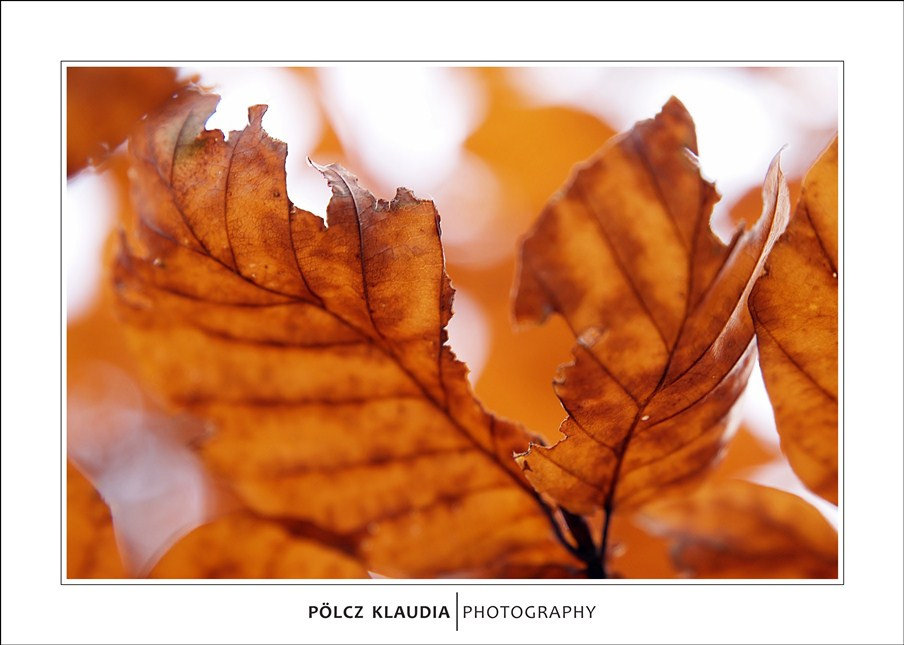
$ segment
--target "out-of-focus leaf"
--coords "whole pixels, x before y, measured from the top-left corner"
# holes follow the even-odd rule
[[[563,322],[513,332],[509,300],[518,239],[578,160],[585,159],[615,132],[595,116],[571,107],[537,105],[515,88],[510,79],[510,70],[503,68],[479,68],[470,71],[475,82],[485,90],[486,113],[481,123],[469,136],[464,147],[479,158],[493,174],[503,198],[495,208],[477,209],[481,217],[491,218],[475,244],[490,244],[507,252],[491,267],[458,262],[458,247],[446,247],[450,274],[456,286],[478,300],[489,324],[492,340],[485,365],[475,386],[477,394],[486,406],[554,440],[562,409],[549,385],[549,378],[570,347],[573,340]],[[464,185],[459,188],[462,192],[473,191],[472,187]]]
[[[614,517],[611,529],[611,548],[609,568],[614,576],[626,578],[675,578],[679,574],[669,557],[669,544],[667,538],[649,531],[644,524],[641,510],[640,515],[627,513]],[[760,467],[781,456],[777,446],[766,446],[743,423],[724,450],[725,454],[706,477],[707,486],[716,485],[720,482],[738,479],[750,474],[756,467]],[[764,571],[763,576],[770,575]]]
[[[551,201],[523,244],[514,313],[520,322],[542,322],[553,311],[563,316],[577,339],[573,363],[563,367],[555,381],[556,391],[568,415],[560,429],[567,437],[551,448],[535,446],[518,459],[533,486],[576,514],[602,509],[609,517],[617,509],[638,506],[667,488],[682,485],[703,471],[719,451],[753,363],[753,327],[746,306],[747,295],[775,238],[783,231],[788,215],[787,189],[776,158],[768,172],[763,190],[764,208],[760,220],[747,232],[738,230],[726,246],[709,229],[710,212],[718,196],[713,185],[701,179],[696,159],[697,149],[693,122],[680,102],[672,98],[655,119],[638,123],[632,130],[611,141],[598,155],[578,169],[561,193]]]
[[[678,572],[670,558],[669,541],[664,537],[650,531],[631,514],[622,514],[614,517],[610,530],[609,545],[609,561],[607,567],[608,577],[638,579],[672,579],[678,577]]]
[[[763,275],[752,290],[749,305],[755,324],[760,357],[767,389],[774,408],[783,449],[796,473],[809,488],[829,501],[838,504],[838,426],[837,404],[838,394],[838,156],[836,139],[809,171],[804,181],[800,201],[786,232],[775,245]]]
[[[352,544],[344,544],[338,539],[331,547],[325,544],[329,536],[320,535],[306,536],[310,527],[303,522],[287,520],[283,522],[261,518],[245,512],[236,512],[199,527],[167,552],[151,573],[152,578],[360,578],[367,577],[367,571],[349,552],[355,551]]]
[[[727,445],[724,453],[713,470],[707,475],[707,482],[711,483],[733,479],[744,479],[752,472],[774,461],[783,459],[777,444],[767,444],[743,423]]]
[[[511,309],[509,302],[514,265],[514,257],[500,264],[487,268],[451,267],[450,272],[457,287],[471,295],[480,306],[488,325],[491,339],[488,356],[475,387],[479,399],[489,408],[504,416],[517,419],[534,432],[541,433],[545,441],[555,441],[557,424],[561,419],[561,406],[550,386],[549,377],[567,354],[573,341],[570,333],[565,324],[557,320],[545,325],[516,331],[512,329]]]
[[[249,127],[229,135],[202,129],[219,98],[187,91],[145,121],[130,142],[138,217],[126,223],[116,276],[122,312],[148,381],[174,406],[213,422],[215,430],[200,448],[203,458],[256,515],[304,524],[307,538],[331,547],[341,542],[344,554],[389,577],[435,576],[463,570],[515,570],[542,555],[546,565],[572,566],[575,562],[555,538],[547,512],[511,457],[529,441],[522,428],[487,414],[470,392],[465,369],[445,343],[453,292],[445,271],[435,206],[400,188],[391,203],[377,200],[340,166],[320,168],[333,190],[326,221],[292,206],[285,193],[285,145],[268,137],[260,124],[266,108],[251,107]],[[321,575],[321,566],[292,570],[292,576]],[[255,574],[270,566],[263,560],[240,569]],[[269,558],[265,553],[249,552],[247,558]]]
[[[643,511],[644,520],[652,530],[673,540],[672,556],[676,565],[687,577],[706,578],[837,578],[837,533],[817,510],[795,495],[779,490],[741,481],[728,481],[717,485],[704,487],[688,498],[669,500],[648,505]]]
[[[67,578],[73,579],[88,578],[121,578],[126,576],[118,551],[109,508],[91,484],[71,463],[67,463]]]
[[[183,84],[177,81],[176,68],[135,67],[68,67],[67,75],[67,175],[71,176],[89,164],[101,161],[124,140],[142,116],[163,103]]]
[[[488,111],[482,123],[469,137],[465,145],[466,149],[478,155],[490,165],[504,186],[507,201],[524,202],[527,207],[526,216],[532,218],[560,186],[562,176],[566,176],[577,160],[585,159],[597,149],[599,144],[616,133],[611,128],[592,115],[570,107],[529,105],[506,81],[506,70],[502,68],[481,69],[479,79],[488,92]],[[527,223],[518,221],[520,230]]]

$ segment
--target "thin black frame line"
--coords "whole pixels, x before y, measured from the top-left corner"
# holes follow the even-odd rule
[[[125,60],[103,59],[62,59],[61,63],[67,64],[74,63],[149,63],[153,64],[172,63],[269,63],[273,64],[288,63],[334,63],[338,64],[355,63],[372,63],[376,64],[395,63],[423,63],[427,64],[446,63],[525,63],[561,63],[565,64],[582,63],[645,63],[703,63],[707,64],[720,63],[736,64],[741,63],[757,64],[764,63],[809,63],[844,64],[844,59],[764,59],[754,60],[748,59],[726,60],[698,59],[681,59],[668,61],[639,59],[616,60],[536,59],[521,60],[491,59],[446,59],[424,60],[396,59],[309,59],[305,60],[239,59],[210,60],[206,59],[143,59]]]
[[[709,582],[709,579],[700,579],[696,582],[684,582],[678,579],[673,582],[593,582],[579,578],[572,582],[544,583],[526,579],[522,582],[469,582],[458,580],[419,582],[388,582],[381,580],[373,580],[365,582],[354,582],[350,578],[348,582],[258,582],[254,579],[243,582],[220,581],[216,579],[204,579],[208,582],[173,582],[171,578],[164,581],[133,579],[133,582],[88,582],[66,581],[61,586],[77,586],[88,587],[105,586],[134,587],[153,586],[187,586],[210,587],[223,586],[249,586],[268,587],[277,586],[300,587],[307,586],[370,587],[375,589],[388,586],[399,587],[471,587],[475,586],[506,587],[560,586],[565,587],[607,587],[614,588],[628,586],[699,587],[720,586],[724,587],[747,586],[778,587],[793,586],[823,588],[844,586],[843,582],[837,580],[800,582]]]
[[[845,585],[846,557],[846,540],[842,541],[841,555],[842,567],[840,578],[834,581],[792,582],[712,582],[705,580],[690,582],[599,582],[577,581],[569,583],[531,582],[465,582],[461,581],[401,582],[370,581],[354,582],[229,582],[210,579],[206,582],[158,582],[149,580],[126,582],[91,582],[73,581],[66,578],[63,568],[63,551],[65,539],[63,466],[66,462],[63,443],[65,424],[63,405],[64,380],[63,367],[63,335],[66,331],[63,307],[63,235],[60,242],[60,425],[60,585],[77,587],[92,586],[345,586],[378,588],[384,586],[433,586],[444,587],[457,586],[584,586],[598,587],[637,586],[673,586],[677,587],[698,586],[771,586],[775,587],[798,586],[832,587]],[[274,62],[302,62],[433,63],[442,62],[529,63],[537,62],[570,63],[684,63],[688,62],[707,63],[793,63],[801,62],[841,64],[841,100],[842,108],[840,137],[843,143],[846,134],[845,87],[845,60],[761,60],[757,61],[713,60],[625,60],[617,61],[599,60],[564,60],[478,61],[456,60],[420,61],[405,60],[287,61],[226,60],[222,61],[108,60],[63,60],[60,63],[60,166],[64,177],[63,151],[64,99],[63,88],[66,68],[69,63],[130,63],[205,62],[218,63],[241,62],[259,63]],[[842,335],[842,393],[846,392],[844,338],[846,271],[842,271]],[[842,406],[840,430],[843,457],[846,453],[846,407]],[[844,249],[844,214],[846,210],[846,191],[842,191],[841,245]],[[842,509],[845,505],[845,471],[843,468],[841,483]],[[845,514],[840,512],[839,537],[845,532]],[[62,229],[64,191],[60,193],[60,224]],[[842,158],[842,187],[845,179],[845,159]]]
[[[846,488],[845,484],[846,470],[843,466],[846,453],[846,434],[844,430],[846,423],[846,407],[844,403],[844,395],[846,391],[845,372],[844,368],[846,351],[846,343],[844,342],[845,314],[844,297],[846,292],[846,252],[841,255],[845,260],[845,265],[841,275],[842,287],[841,318],[842,326],[841,343],[842,365],[841,375],[842,385],[842,406],[841,425],[839,429],[841,435],[842,451],[841,505],[839,539],[841,543],[841,561],[842,566],[841,577],[842,585],[844,584],[847,558],[846,557],[846,539],[844,539],[845,514],[844,509],[846,509],[845,494]],[[841,123],[841,132],[842,150],[846,153],[845,138],[846,134],[845,83],[845,65],[842,59],[841,64],[841,102],[842,106]],[[846,190],[842,190],[841,229],[841,249],[845,251],[845,240],[844,229],[846,217]],[[842,169],[841,182],[843,187],[846,180],[845,160],[846,154],[841,158]]]
[[[60,452],[59,456],[60,506],[59,514],[60,528],[60,567],[61,585],[65,584],[66,576],[63,559],[63,549],[66,544],[67,528],[68,512],[63,473],[68,460],[64,444],[64,437],[66,433],[65,413],[63,405],[64,391],[67,383],[64,379],[63,330],[68,334],[68,326],[64,317],[66,313],[63,305],[64,262],[63,217],[65,190],[60,190],[60,275],[59,318],[61,327],[60,342],[60,390],[59,394],[60,408]],[[65,143],[63,137],[65,125],[66,109],[64,103],[67,99],[67,95],[64,91],[66,64],[61,60],[60,67],[60,104],[59,137],[60,173],[65,176],[68,172],[64,162],[63,148]]]

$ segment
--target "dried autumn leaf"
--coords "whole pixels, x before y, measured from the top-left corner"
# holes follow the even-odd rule
[[[137,218],[125,224],[123,248],[116,269],[121,308],[148,381],[175,406],[212,421],[217,429],[201,448],[202,456],[256,515],[304,524],[308,538],[343,542],[347,553],[378,573],[391,576],[434,576],[462,570],[516,570],[539,559],[549,565],[572,566],[575,562],[555,539],[548,513],[510,456],[529,440],[520,427],[487,414],[472,395],[464,367],[445,344],[453,291],[445,271],[435,206],[400,188],[391,204],[377,200],[339,166],[320,168],[333,190],[326,221],[293,206],[285,193],[285,145],[268,137],[261,127],[265,106],[250,108],[250,126],[229,136],[202,129],[219,98],[187,91],[145,121],[130,141]]]
[[[796,496],[780,490],[736,480],[702,488],[690,497],[651,504],[643,510],[644,521],[652,530],[673,540],[672,557],[677,567],[688,577],[713,578],[837,578],[837,534],[830,524],[815,508]]]
[[[552,200],[523,244],[514,313],[519,321],[542,322],[552,311],[561,314],[577,338],[573,363],[562,368],[555,381],[556,392],[568,414],[560,429],[566,437],[551,448],[533,447],[518,459],[532,485],[574,513],[588,514],[603,508],[607,525],[614,510],[640,505],[666,487],[678,485],[699,474],[719,451],[736,402],[746,385],[753,360],[753,330],[745,299],[775,238],[782,232],[788,217],[787,189],[776,158],[765,177],[763,216],[749,232],[738,230],[726,246],[708,227],[711,210],[718,197],[714,186],[700,177],[694,123],[680,102],[672,98],[654,120],[640,122],[630,131],[612,140],[597,156],[578,169],[564,190]]]
[[[173,68],[147,67],[136,68],[124,67],[71,67],[67,70],[67,175],[72,175],[90,163],[101,160],[124,140],[142,116],[165,101],[185,83],[177,81],[177,70]]]
[[[832,503],[838,503],[837,465],[838,461],[838,162],[837,137],[807,174],[795,215],[767,261],[764,274],[757,282],[751,294],[749,306],[755,324],[761,364],[767,389],[774,408],[783,450],[795,472],[809,488]]]

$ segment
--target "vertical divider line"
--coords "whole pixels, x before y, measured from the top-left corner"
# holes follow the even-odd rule
[[[459,593],[457,590],[455,593],[455,631],[458,632],[459,630]]]

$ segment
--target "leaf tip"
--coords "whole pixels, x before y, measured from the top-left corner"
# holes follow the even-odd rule
[[[674,114],[690,115],[682,102],[672,94],[663,106],[661,111]]]
[[[783,176],[783,172],[781,168],[781,157],[784,151],[789,148],[789,144],[784,144],[776,153],[771,160],[768,168],[767,175],[775,172]]]
[[[635,131],[642,132],[653,123],[657,124],[656,128],[660,129],[667,138],[671,138],[680,142],[680,144],[696,156],[698,152],[695,124],[691,115],[683,103],[676,96],[671,96],[666,102],[652,121],[640,122],[635,127]]]
[[[775,217],[779,235],[783,232],[790,218],[790,193],[787,181],[781,167],[781,154],[787,147],[787,143],[777,152],[771,161],[767,171],[762,190],[764,209],[768,208],[769,204],[774,204],[775,212]]]
[[[421,201],[413,193],[410,189],[403,187],[398,187],[395,195],[392,201],[392,207],[411,205],[416,204]]]
[[[308,163],[324,177],[332,191],[334,197],[350,197],[357,190],[371,195],[359,187],[357,177],[349,172],[344,167],[337,163],[333,163],[322,165],[315,162],[308,157]]]
[[[319,172],[323,174],[326,170],[326,166],[321,165],[312,160],[310,156],[306,156],[306,160],[307,164]]]
[[[264,115],[265,115],[268,110],[268,105],[264,104],[259,104],[248,107],[248,115],[249,125],[260,126]]]
[[[521,241],[521,249],[522,249],[513,290],[513,300],[511,313],[514,325],[518,331],[532,328],[543,324],[556,310],[548,297],[548,291],[525,259],[525,242]]]

